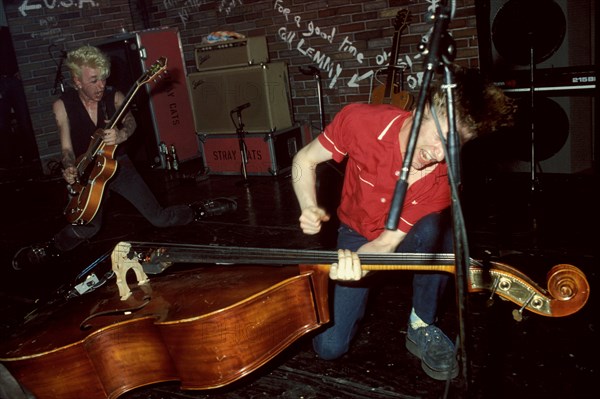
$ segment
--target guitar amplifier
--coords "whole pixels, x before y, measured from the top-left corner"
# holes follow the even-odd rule
[[[235,108],[247,103],[251,105],[242,112],[242,120],[246,131],[250,133],[274,131],[288,128],[293,125],[292,107],[287,66],[286,62],[275,62],[267,64],[192,73],[188,75],[188,86],[192,101],[192,110],[197,134],[212,134],[229,133],[236,130],[231,113]]]
[[[195,49],[195,54],[196,66],[198,71],[204,71],[261,64],[269,61],[267,42],[265,36],[258,36],[232,40],[197,46]]]

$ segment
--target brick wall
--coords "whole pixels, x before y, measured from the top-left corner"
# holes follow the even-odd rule
[[[395,29],[394,20],[399,10],[406,9],[411,13],[408,25],[401,35],[400,58],[410,67],[405,72],[406,90],[418,91],[424,60],[417,47],[432,25],[424,20],[425,14],[435,0],[188,0],[50,0],[12,0],[4,3],[25,87],[42,163],[46,168],[48,163],[59,158],[60,146],[50,107],[57,96],[53,90],[61,51],[69,51],[83,44],[101,42],[123,30],[132,31],[174,26],[179,29],[188,74],[195,71],[194,49],[209,32],[229,30],[249,36],[266,35],[271,60],[288,62],[295,120],[319,126],[319,110],[315,77],[302,74],[298,67],[314,66],[321,70],[326,123],[344,105],[353,102],[367,102],[374,86],[385,83],[384,73]],[[457,53],[455,61],[462,65],[474,67],[478,65],[477,34],[475,16],[475,0],[459,0],[457,12],[450,26],[450,32],[456,43]],[[68,73],[64,67],[63,72],[68,84]]]

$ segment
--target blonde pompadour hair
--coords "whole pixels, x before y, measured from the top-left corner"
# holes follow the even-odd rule
[[[84,45],[68,53],[66,61],[66,64],[72,75],[82,78],[82,67],[85,66],[92,68],[99,69],[103,78],[108,78],[110,71],[110,60],[101,50],[96,47],[88,45]]]

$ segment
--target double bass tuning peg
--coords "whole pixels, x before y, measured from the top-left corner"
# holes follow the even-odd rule
[[[512,312],[513,318],[515,321],[520,322],[523,320],[523,316],[522,309],[514,309]]]

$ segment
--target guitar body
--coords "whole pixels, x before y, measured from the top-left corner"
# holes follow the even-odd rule
[[[79,157],[76,165],[77,173],[77,182],[68,186],[69,201],[64,211],[68,223],[86,224],[90,222],[98,212],[107,183],[116,174],[117,163],[114,157],[117,145],[107,145],[102,141],[103,129],[98,129],[93,135],[87,151]],[[166,70],[167,59],[162,57],[147,70],[135,83],[128,93],[119,109],[107,124],[105,129],[114,129],[125,113],[134,96],[143,85],[153,79],[157,78],[159,74]]]
[[[87,184],[73,184],[69,200],[65,210],[65,214],[69,223],[87,224],[94,218],[99,209],[107,183],[116,173],[118,162],[114,159],[114,155],[117,145],[111,146],[104,146],[103,151],[94,158],[92,163],[93,165],[89,173],[89,177],[85,180]]]
[[[386,96],[386,85],[380,85],[373,90],[371,98],[371,104],[388,104],[396,106],[405,110],[410,110],[414,103],[414,96],[410,93],[406,91],[396,91],[392,89],[390,94]]]

